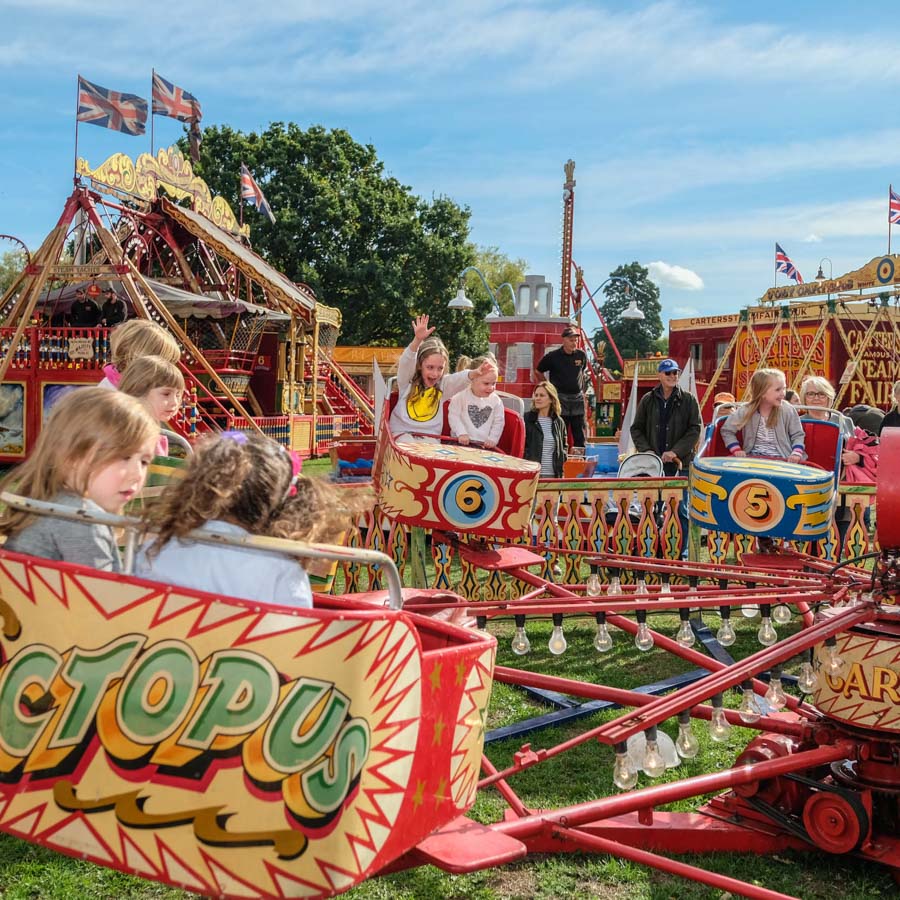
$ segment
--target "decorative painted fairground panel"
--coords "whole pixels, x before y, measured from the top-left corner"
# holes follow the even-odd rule
[[[314,611],[237,600],[0,551],[0,830],[62,852],[209,896],[254,898],[329,897],[370,875],[467,810],[475,799],[496,643],[490,636],[405,612],[324,598]]]
[[[540,480],[528,529],[514,542],[541,547],[545,562],[540,574],[559,583],[584,584],[590,571],[585,557],[604,552],[674,560],[679,558],[684,523],[677,513],[687,491],[687,479],[643,479]],[[518,581],[500,573],[481,573],[460,559],[452,545],[430,540],[430,530],[423,529],[421,541],[412,540],[417,530],[393,521],[374,505],[360,516],[350,538],[351,545],[384,551],[394,559],[407,584],[455,591],[472,600],[500,600],[514,598],[527,589]],[[875,486],[840,485],[836,516],[821,540],[798,543],[798,549],[833,561],[858,556],[878,549],[874,534],[875,516]],[[688,552],[691,559],[741,563],[745,554],[754,551],[757,539],[752,535],[703,530],[693,525],[689,531]],[[336,581],[334,592],[373,589],[382,586],[380,575],[356,564],[343,564],[344,578]],[[414,575],[414,547],[425,547],[428,584],[418,581]],[[621,572],[625,584],[635,579],[631,572]],[[600,581],[608,581],[609,573],[601,568]],[[843,531],[844,553],[839,554],[839,539]]]

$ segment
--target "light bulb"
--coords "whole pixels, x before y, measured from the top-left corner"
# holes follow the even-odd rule
[[[597,628],[593,643],[595,649],[599,652],[607,652],[613,648],[613,640],[609,632],[605,617],[605,613],[596,613]]]
[[[769,686],[763,698],[770,708],[777,711],[783,709],[786,705],[787,701],[787,697],[783,687],[780,669],[774,668],[771,673]]]
[[[638,778],[638,771],[632,765],[624,743],[616,746],[616,757],[613,772],[613,782],[616,787],[622,790],[628,790],[632,788],[637,784]]]
[[[764,646],[770,646],[777,642],[778,636],[773,626],[769,616],[763,616],[757,632],[757,637],[760,644]]]
[[[686,759],[693,759],[699,754],[700,748],[699,741],[693,733],[691,726],[689,711],[687,711],[684,721],[679,714],[678,736],[675,741],[676,750],[681,758]]]
[[[511,648],[514,654],[521,656],[526,654],[530,651],[531,647],[530,641],[525,631],[525,616],[515,615],[515,633],[511,643]]]
[[[780,625],[786,625],[792,620],[792,614],[790,608],[785,604],[775,605],[772,614],[772,618],[774,622]]]
[[[649,591],[644,577],[642,576],[637,579],[635,593],[636,596],[643,597],[649,596]]]
[[[723,619],[719,628],[716,633],[716,639],[722,647],[728,647],[734,644],[736,640],[736,634],[729,618]]]
[[[749,685],[744,685],[742,699],[738,712],[741,720],[748,724],[751,724],[759,720],[761,713],[754,693],[752,689]]]
[[[753,618],[757,616],[759,612],[759,607],[755,604],[751,604],[747,605],[740,606],[740,611],[745,618]]]
[[[808,662],[803,662],[800,667],[797,682],[798,689],[805,694],[810,694],[814,692],[818,684],[818,679],[810,663]]]
[[[602,591],[602,587],[599,576],[596,572],[592,571],[590,574],[586,583],[586,595],[590,597],[597,597],[601,595]]]
[[[623,593],[619,576],[616,574],[611,576],[609,584],[607,588],[607,594],[611,596],[614,595],[620,595]]]
[[[554,655],[560,655],[564,653],[567,648],[567,642],[563,632],[562,623],[562,614],[554,613],[553,618],[554,624],[548,644],[549,651]]]
[[[688,647],[692,646],[695,642],[695,636],[688,620],[683,620],[681,623],[676,636],[676,640],[681,646]]]
[[[727,742],[730,736],[732,728],[726,717],[725,712],[722,705],[723,701],[721,695],[715,695],[712,699],[713,708],[711,717],[708,728],[710,737],[713,741],[721,743]]]
[[[825,674],[833,678],[839,677],[844,670],[846,664],[843,658],[838,654],[835,639],[831,638],[825,641],[824,654],[824,658],[821,667]]]
[[[656,739],[647,738],[642,762],[642,769],[650,778],[657,778],[662,776],[666,770],[666,764],[664,759],[659,750],[658,743]]]
[[[637,649],[643,651],[650,651],[654,646],[654,640],[649,628],[645,621],[639,623],[638,630],[635,637],[634,642]]]

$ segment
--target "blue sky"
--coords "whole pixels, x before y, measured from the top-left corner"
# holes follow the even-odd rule
[[[0,157],[5,175],[0,190],[0,231],[20,236],[33,250],[54,224],[72,185],[76,73],[108,88],[149,96],[151,68],[198,96],[206,123],[259,131],[275,120],[346,128],[358,142],[373,143],[389,172],[421,196],[447,195],[472,209],[472,239],[528,261],[528,270],[559,284],[563,163],[576,160],[575,256],[593,290],[620,262],[641,261],[660,285],[664,318],[735,312],[772,286],[776,240],[810,281],[823,257],[825,274],[842,274],[887,251],[887,184],[900,185],[900,127],[894,119],[900,74],[900,40],[879,2],[587,2],[531,0],[438,3],[415,0],[284,1],[266,8],[222,0],[165,5],[101,0],[0,0],[3,28],[0,37]],[[150,142],[82,124],[78,152],[96,165],[113,152],[145,153]],[[156,117],[156,145],[171,143],[182,133],[179,122]]]

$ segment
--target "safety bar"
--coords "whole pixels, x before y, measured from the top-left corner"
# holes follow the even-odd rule
[[[390,610],[401,610],[403,606],[402,584],[399,572],[393,560],[385,554],[378,551],[327,544],[305,543],[266,536],[217,534],[197,529],[186,535],[192,540],[209,544],[223,544],[279,552],[299,559],[332,560],[382,567],[386,575]],[[1,492],[0,501],[15,509],[37,515],[50,516],[61,519],[124,529],[126,535],[123,568],[125,574],[132,574],[137,537],[145,525],[139,518],[111,514],[101,510],[95,511],[70,507],[20,496],[10,492]]]
[[[183,436],[169,429],[161,429],[161,435],[165,436],[169,443],[183,448],[188,456],[193,455],[194,451],[192,444]]]

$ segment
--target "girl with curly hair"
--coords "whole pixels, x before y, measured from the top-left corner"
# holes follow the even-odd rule
[[[144,512],[145,530],[157,535],[139,551],[135,564],[135,574],[160,582],[229,596],[296,607],[312,607],[312,592],[307,574],[295,558],[276,550],[199,542],[188,537],[191,531],[237,536],[258,535],[306,541],[334,541],[349,525],[349,511],[341,505],[336,490],[322,482],[299,475],[298,461],[277,442],[257,435],[230,430],[200,442],[182,480],[170,484],[158,502]]]

